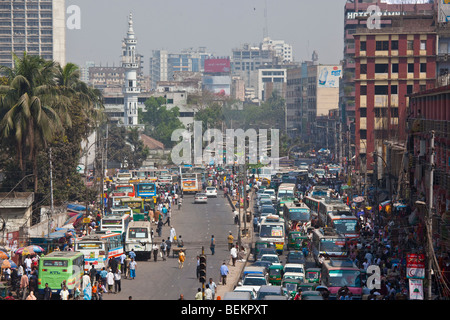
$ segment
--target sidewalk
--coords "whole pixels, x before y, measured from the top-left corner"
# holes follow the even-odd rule
[[[232,265],[231,259],[228,260],[227,264],[229,272],[226,285],[219,284],[219,281],[216,282],[217,286],[215,297],[217,301],[224,297],[224,293],[233,291],[237,284],[241,278],[241,275],[245,267],[250,256],[250,249],[252,245],[253,239],[253,231],[252,222],[247,222],[248,234],[247,236],[242,236],[241,241],[242,245],[246,250],[244,261],[236,260],[234,268]],[[250,196],[249,207],[253,215],[253,196]],[[241,231],[244,225],[245,214],[243,214],[241,218]],[[230,200],[230,205],[232,205],[231,202]]]

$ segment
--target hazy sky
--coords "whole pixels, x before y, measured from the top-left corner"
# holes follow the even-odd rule
[[[246,43],[257,46],[263,39],[265,2],[267,1],[267,24],[269,37],[274,40],[284,40],[293,46],[295,61],[310,60],[313,50],[318,51],[320,63],[329,64],[339,63],[343,55],[343,25],[345,0],[66,0],[66,6],[77,5],[81,12],[81,29],[67,30],[67,61],[83,65],[87,60],[104,65],[120,65],[121,42],[126,34],[128,27],[127,21],[129,12],[133,13],[134,29],[138,40],[137,51],[144,56],[145,73],[148,73],[148,64],[153,50],[165,49],[172,53],[177,53],[186,48],[206,47],[207,51],[217,56],[231,56],[232,50]]]

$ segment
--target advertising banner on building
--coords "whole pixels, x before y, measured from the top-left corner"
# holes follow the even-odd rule
[[[339,80],[342,76],[342,67],[340,66],[319,66],[318,69],[318,85],[317,83],[318,88],[338,88],[339,86]]]
[[[204,72],[207,73],[228,73],[231,71],[230,64],[230,59],[224,58],[221,59],[219,58],[215,59],[209,59],[205,60],[204,65]]]
[[[425,276],[425,255],[423,254],[407,254],[406,268],[407,272],[407,278],[419,279],[423,279]]]
[[[441,22],[450,22],[450,0],[438,0],[438,21]]]
[[[419,279],[409,279],[409,299],[412,300],[422,300],[424,299],[423,288],[423,280]]]

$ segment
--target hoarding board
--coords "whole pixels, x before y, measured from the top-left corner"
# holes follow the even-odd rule
[[[318,76],[317,74],[318,80],[317,87],[320,88],[339,88],[339,80],[342,76],[342,67],[340,66],[319,66],[318,69]]]
[[[207,73],[228,73],[231,71],[230,64],[230,59],[226,59],[222,58],[223,59],[209,59],[205,60],[204,65],[204,72]]]

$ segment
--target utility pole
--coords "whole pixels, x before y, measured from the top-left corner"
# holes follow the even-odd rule
[[[434,259],[433,255],[434,249],[433,251],[432,230],[432,223],[433,193],[433,189],[434,161],[434,156],[435,150],[434,146],[435,132],[434,130],[431,131],[430,152],[430,164],[429,185],[428,206],[426,222],[427,228],[427,249],[428,255],[427,253],[428,267],[428,300],[432,300],[432,273],[433,273],[432,269],[433,259]]]
[[[51,218],[53,217],[54,211],[54,206],[53,191],[53,187],[52,168],[52,149],[50,146],[49,151],[49,158],[50,178],[50,215],[48,215],[48,234],[50,234],[51,228]]]

